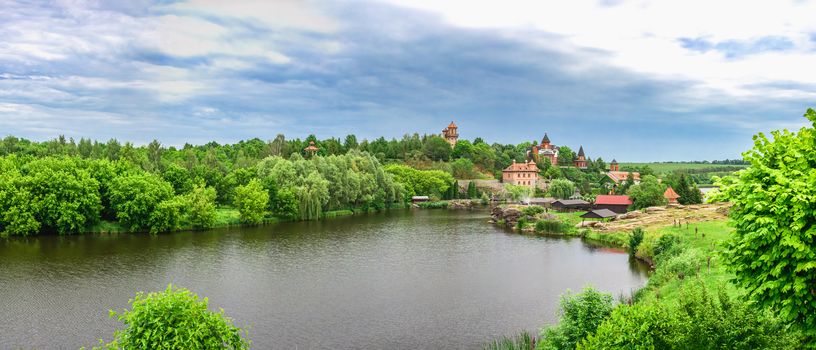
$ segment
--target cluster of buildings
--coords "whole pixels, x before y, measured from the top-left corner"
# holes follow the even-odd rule
[[[537,163],[544,162],[549,162],[553,167],[558,165],[559,148],[552,144],[546,132],[540,144],[532,146],[527,152],[527,160],[522,163],[518,163],[514,160],[512,164],[503,170],[502,175],[502,182],[507,183],[535,188],[538,184],[538,175],[539,171]],[[618,162],[613,159],[606,174],[614,185],[620,185],[628,181],[630,177],[635,184],[640,183],[640,174],[636,172],[632,172],[620,171]],[[573,166],[579,169],[585,170],[588,166],[588,162],[583,147],[580,146],[576,158],[573,162]]]

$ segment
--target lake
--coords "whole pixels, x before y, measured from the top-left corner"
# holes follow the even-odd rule
[[[229,228],[152,236],[144,234],[89,235],[65,237],[53,236],[0,240],[0,348],[72,349],[96,345],[99,338],[109,340],[114,329],[122,325],[108,318],[108,309],[122,310],[136,291],[163,291],[170,282],[209,298],[211,309],[223,308],[238,326],[247,329],[254,349],[478,349],[491,339],[525,329],[536,332],[540,326],[555,322],[559,296],[568,289],[579,290],[587,284],[617,295],[628,295],[646,283],[646,268],[621,251],[590,245],[577,238],[551,238],[520,235],[489,225],[487,211],[397,210],[389,212],[311,222],[282,223],[251,228]]]

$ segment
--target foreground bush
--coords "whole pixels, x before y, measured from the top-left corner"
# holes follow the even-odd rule
[[[233,325],[232,321],[224,315],[223,310],[216,313],[208,310],[208,298],[201,300],[198,296],[183,288],[175,288],[171,285],[163,292],[153,292],[146,295],[142,291],[129,301],[133,310],[125,310],[120,313],[111,311],[110,315],[125,324],[127,328],[114,332],[114,341],[94,349],[249,349],[249,341],[243,340],[241,336],[242,331]]]
[[[788,328],[785,323],[772,315],[736,298],[731,298],[721,288],[716,295],[712,295],[701,280],[685,285],[676,302],[662,301],[647,303],[639,303],[632,306],[622,305],[618,306],[606,321],[599,326],[594,334],[589,336],[579,344],[578,349],[611,349],[615,348],[638,349],[797,349],[802,338],[801,334]]]
[[[537,345],[537,349],[574,349],[577,343],[590,334],[594,333],[597,327],[609,316],[613,309],[613,299],[610,294],[602,293],[588,286],[581,293],[573,295],[569,293],[561,297],[560,308],[561,315],[559,325],[549,327],[542,330],[540,343]]]
[[[786,130],[772,132],[773,140],[768,139],[762,132],[754,137],[754,148],[742,156],[752,164],[748,168],[737,173],[737,177],[724,179],[719,197],[714,199],[731,201],[733,205],[730,214],[735,226],[734,237],[725,244],[724,261],[730,271],[736,275],[736,283],[747,290],[751,298],[762,305],[771,307],[787,320],[795,322],[810,334],[810,347],[816,347],[816,238],[816,206],[816,172],[816,111],[809,108],[805,116],[811,122],[811,127],[800,129],[796,134]]]

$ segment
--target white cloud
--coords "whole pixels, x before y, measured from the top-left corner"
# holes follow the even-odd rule
[[[272,1],[262,0],[230,1],[214,0],[192,0],[184,2],[174,3],[161,7],[161,9],[178,13],[187,13],[223,17],[242,20],[252,20],[270,27],[329,33],[338,29],[338,23],[329,17],[322,14],[311,1],[293,0],[276,0]]]
[[[452,0],[448,1],[424,0],[384,0],[403,6],[437,13],[454,25],[475,28],[495,28],[517,30],[528,36],[531,29],[561,35],[567,43],[580,47],[600,49],[611,54],[607,57],[600,55],[612,65],[666,80],[689,80],[699,82],[702,88],[714,89],[736,97],[775,94],[779,98],[807,97],[813,95],[806,92],[783,92],[760,89],[757,85],[777,81],[808,83],[816,81],[816,69],[809,69],[816,61],[816,45],[810,39],[811,33],[816,33],[816,22],[812,19],[816,10],[816,2],[792,1],[687,0],[683,1],[624,1],[614,6],[604,6],[598,0],[547,1],[529,0],[485,1]],[[729,60],[723,53],[713,51],[702,53],[683,48],[679,42],[679,38],[702,38],[714,42],[734,40],[752,40],[770,36],[784,37],[793,42],[794,47],[791,51],[759,53]],[[563,42],[535,41],[540,45],[563,49]]]

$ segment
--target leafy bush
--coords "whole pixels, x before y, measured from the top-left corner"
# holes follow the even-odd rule
[[[657,239],[653,249],[653,255],[655,262],[665,261],[676,255],[680,254],[685,248],[681,237],[675,234],[664,234]]]
[[[96,349],[249,349],[249,342],[241,338],[242,331],[233,325],[232,320],[224,316],[223,309],[216,313],[208,310],[208,298],[201,300],[198,296],[183,288],[174,288],[170,284],[164,292],[138,293],[129,302],[132,309],[119,312],[110,311],[110,316],[125,324],[125,329],[115,331],[113,341]]]
[[[591,287],[587,287],[581,293],[573,295],[569,292],[561,297],[560,308],[560,321],[557,325],[548,327],[541,331],[541,341],[537,344],[537,349],[574,349],[578,343],[587,336],[594,333],[599,325],[613,312],[613,299],[611,294],[602,293]]]
[[[645,232],[642,228],[635,228],[630,235],[629,240],[629,251],[631,255],[634,255],[637,250],[639,246],[643,240]]]
[[[174,197],[163,201],[158,204],[148,218],[147,227],[150,233],[154,234],[162,232],[168,232],[178,230],[181,226],[181,220],[185,213],[187,203],[180,197]]]
[[[516,228],[518,231],[522,231],[527,225],[528,223],[526,219],[525,218],[521,218],[517,221]]]
[[[714,297],[700,279],[695,283],[686,284],[680,293],[679,303],[660,301],[648,303],[638,303],[631,306],[619,305],[605,321],[598,327],[596,332],[588,337],[579,344],[578,349],[797,349],[802,339],[801,333],[787,327],[784,322],[769,313],[756,308],[737,298],[732,299],[721,289]]]
[[[531,206],[527,206],[522,209],[522,213],[527,216],[534,216],[538,214],[545,212],[545,208],[541,206],[537,205],[529,205]]]
[[[695,249],[686,249],[680,253],[665,260],[660,263],[649,281],[649,285],[661,285],[673,279],[683,279],[687,277],[691,277],[696,275],[698,270],[704,264],[705,258],[704,254]]]

